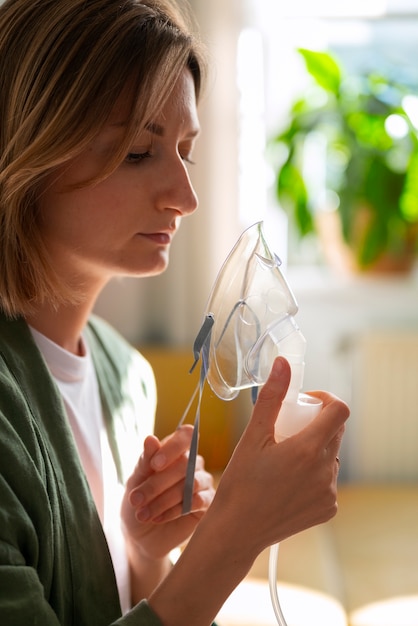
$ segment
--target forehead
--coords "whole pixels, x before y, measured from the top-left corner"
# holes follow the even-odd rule
[[[156,110],[144,115],[144,107],[142,101],[132,102],[133,95],[131,86],[127,85],[118,98],[112,110],[108,120],[107,126],[113,128],[123,128],[131,124],[132,111],[135,116],[134,125],[139,132],[145,128],[159,135],[163,134],[160,130],[172,122],[178,123],[196,135],[199,131],[199,124],[194,81],[189,70],[185,69],[180,75],[161,110]]]

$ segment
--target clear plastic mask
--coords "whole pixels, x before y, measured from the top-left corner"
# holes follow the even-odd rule
[[[195,359],[192,371],[201,358],[200,380],[197,388],[180,422],[182,424],[197,393],[199,393],[184,492],[183,513],[191,511],[194,473],[197,452],[201,397],[206,379],[216,395],[223,400],[233,400],[243,388],[251,388],[254,402],[257,388],[266,382],[275,358],[280,355],[287,359],[291,368],[291,380],[276,423],[275,432],[277,440],[290,435],[309,421],[321,405],[319,400],[300,393],[303,381],[306,342],[294,318],[298,308],[295,298],[280,269],[281,262],[278,256],[270,251],[262,232],[262,223],[258,222],[244,232],[226,259],[216,279],[208,302],[203,324],[195,340],[193,348]]]
[[[281,261],[278,256],[270,251],[262,232],[261,221],[247,229],[241,236],[224,263],[215,282],[207,305],[206,318],[213,317],[208,359],[207,379],[212,389],[221,399],[228,400],[235,398],[241,389],[262,385],[267,380],[274,358],[280,354],[303,367],[304,340],[293,318],[298,309],[295,297],[280,270]]]

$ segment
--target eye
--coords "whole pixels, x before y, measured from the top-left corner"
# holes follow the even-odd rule
[[[188,164],[193,165],[195,165],[195,161],[193,160],[192,160],[191,156],[187,155],[180,155],[182,160]]]
[[[187,140],[179,142],[178,147],[178,153],[181,159],[186,163],[191,165],[195,165],[195,161],[193,159],[193,153],[195,145],[195,141],[187,139]]]
[[[141,153],[132,152],[128,153],[125,159],[125,162],[128,163],[133,164],[137,164],[148,158],[152,156],[150,151],[146,151]]]

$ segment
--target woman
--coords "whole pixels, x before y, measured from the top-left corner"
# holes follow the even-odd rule
[[[276,445],[273,434],[274,422],[289,383],[289,365],[278,358],[255,406],[251,419],[214,496],[212,479],[198,458],[191,514],[180,514],[191,429],[187,424],[161,442],[152,433],[156,391],[150,366],[110,328],[91,313],[98,294],[113,276],[158,274],[167,267],[170,245],[182,219],[198,207],[187,169],[199,129],[197,105],[204,77],[204,57],[186,19],[171,0],[8,0],[0,7],[1,134],[0,197],[1,240],[0,303],[0,621],[6,624],[79,625],[208,625],[263,548],[305,528],[329,519],[336,511],[337,457],[348,409],[341,401],[322,391],[324,407],[317,419],[298,435]],[[176,565],[170,565],[169,552],[192,536]]]

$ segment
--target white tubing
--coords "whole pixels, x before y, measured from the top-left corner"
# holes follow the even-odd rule
[[[322,401],[316,397],[301,393],[296,403],[284,401],[275,426],[275,438],[277,442],[298,432],[305,426],[320,412],[322,405]],[[277,575],[279,544],[271,545],[269,559],[269,586],[272,605],[279,626],[287,626],[279,601],[277,586]]]
[[[278,595],[277,584],[277,571],[278,561],[279,543],[271,546],[270,550],[269,561],[269,585],[271,600],[274,612],[279,626],[287,626],[280,604]]]

